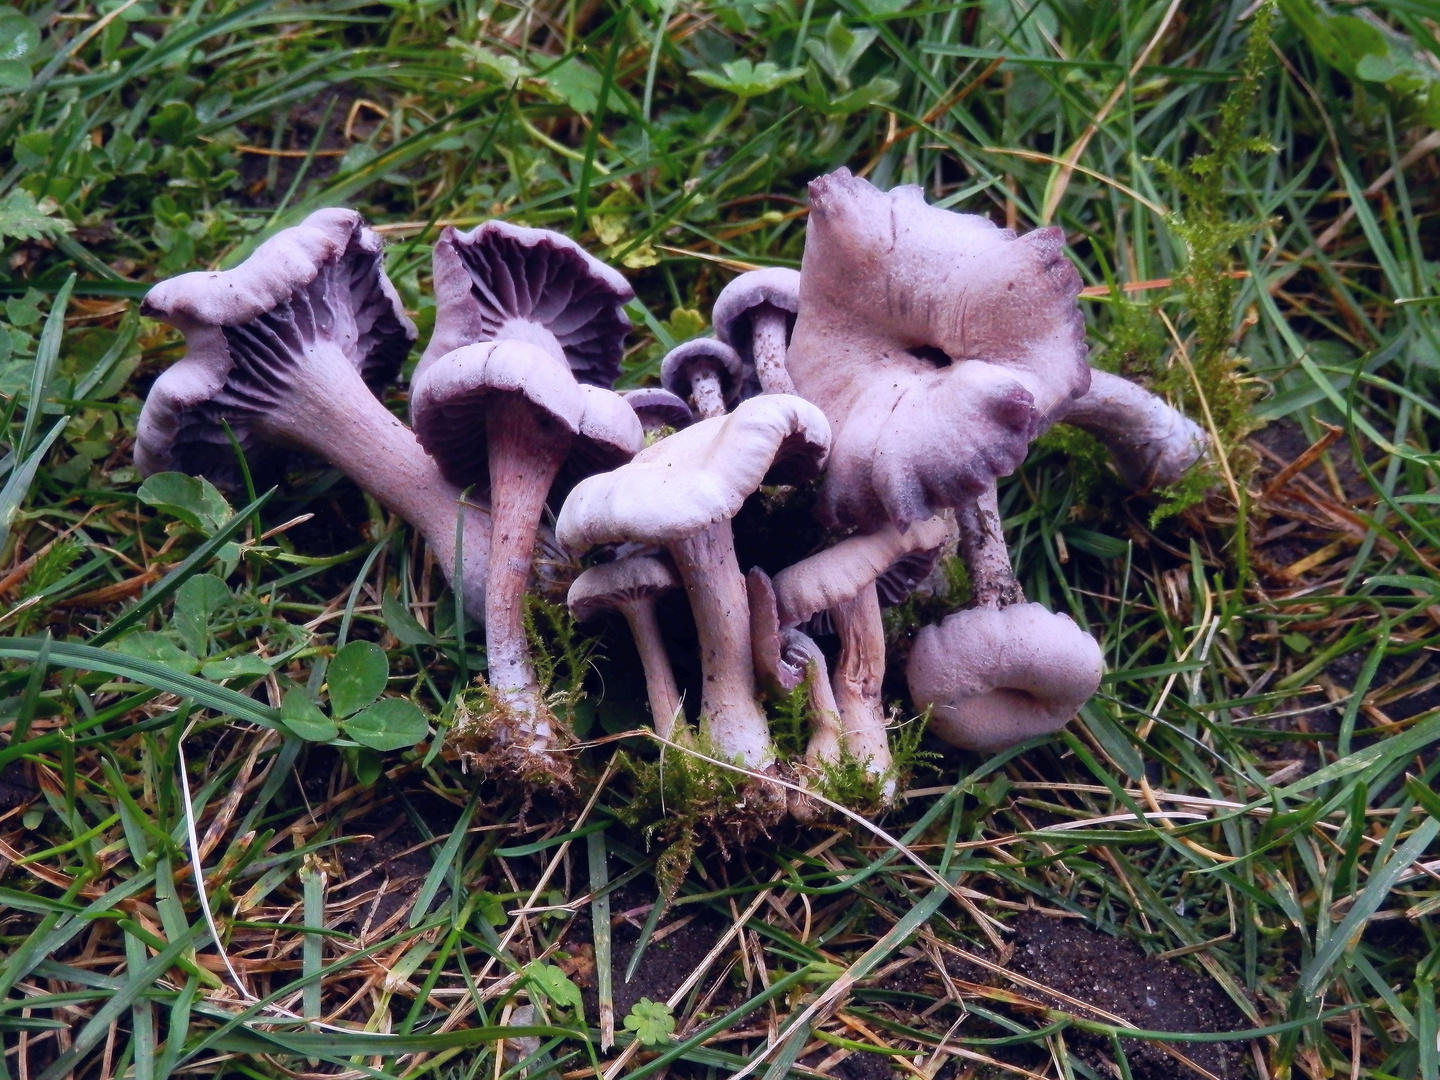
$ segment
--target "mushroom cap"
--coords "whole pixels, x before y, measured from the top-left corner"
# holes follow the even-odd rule
[[[185,335],[187,353],[154,382],[140,417],[135,452],[137,466],[144,475],[172,469],[206,476],[225,487],[240,480],[223,422],[228,422],[247,455],[260,455],[262,442],[251,426],[279,405],[296,379],[305,378],[306,356],[314,349],[337,350],[373,389],[393,379],[417,334],[383,268],[381,239],[355,211],[327,208],[266,240],[242,264],[228,271],[186,273],[155,285],[142,303],[142,313],[173,325]]]
[[[560,233],[491,220],[466,233],[447,227],[434,248],[434,287],[437,305],[436,326],[419,368],[460,347],[503,338],[529,340],[563,356],[579,382],[609,388],[618,376],[625,338],[632,326],[622,306],[635,296],[624,277]]]
[[[488,491],[487,413],[492,402],[507,394],[528,402],[557,436],[573,440],[569,454],[608,468],[626,459],[643,445],[643,433],[635,413],[614,392],[578,383],[567,364],[535,344],[518,340],[486,341],[460,348],[436,359],[417,375],[412,385],[410,402],[413,427],[422,446],[435,458],[444,476],[457,485],[473,484]]]
[[[721,291],[714,304],[711,316],[717,338],[735,348],[748,367],[754,364],[750,330],[755,314],[766,305],[787,313],[787,340],[799,309],[800,271],[785,267],[769,267],[744,273],[731,280]]]
[[[614,609],[633,602],[653,597],[680,586],[679,579],[665,560],[652,556],[635,555],[590,567],[576,578],[568,592],[567,603],[576,621],[586,621],[602,610]]]
[[[1079,275],[1065,257],[1063,233],[1045,228],[1018,238],[979,216],[957,214],[926,205],[918,188],[906,187],[883,193],[843,170],[810,183],[811,213],[801,274],[800,308],[786,363],[798,393],[820,405],[835,427],[833,460],[822,491],[822,518],[869,530],[886,518],[897,525],[929,517],[973,499],[997,477],[1015,470],[1042,424],[1086,391],[1089,384],[1083,321],[1078,309]]]
[[[907,557],[915,553],[939,551],[950,535],[951,523],[948,518],[938,516],[914,524],[903,531],[888,523],[874,532],[850,537],[778,572],[774,579],[777,612],[782,625],[794,626],[805,622],[815,615],[854,598],[865,588]]]
[[[694,423],[694,415],[686,400],[660,387],[645,387],[639,389],[623,392],[622,396],[639,418],[643,429],[647,434],[665,427],[680,430]]]
[[[735,349],[717,338],[701,337],[685,342],[672,349],[662,361],[661,372],[662,387],[685,400],[691,396],[694,378],[702,366],[715,370],[720,382],[722,395],[728,407],[738,399],[743,388],[744,364]]]
[[[1002,608],[976,608],[954,613],[937,626],[926,626],[918,632],[906,671],[911,696],[917,708],[930,708],[930,730],[939,738],[960,748],[992,753],[1035,736],[1059,730],[1072,719],[1098,687],[1104,667],[1099,643],[1066,616],[1049,612],[1039,604],[1029,603]]]
[[[1155,394],[1122,377],[1095,368],[1089,391],[1069,407],[1060,421],[1093,433],[1105,444],[1122,479],[1133,489],[1145,491],[1177,482],[1204,455],[1211,441],[1205,430]]]
[[[747,497],[764,483],[796,483],[819,472],[828,451],[830,434],[824,415],[811,403],[791,395],[769,395],[742,402],[733,413],[701,421],[640,451],[627,465],[580,481],[566,500],[556,521],[556,535],[566,547],[580,552],[600,543],[631,541],[661,545],[683,540],[735,515]]]

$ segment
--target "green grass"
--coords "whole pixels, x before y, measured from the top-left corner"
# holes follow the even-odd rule
[[[1096,1018],[1035,1003],[1000,980],[920,1014],[950,991],[938,975],[918,1002],[875,974],[938,943],[978,954],[1027,905],[1071,914],[1213,979],[1254,1031],[1244,1075],[1437,1079],[1440,713],[1432,707],[1440,572],[1437,258],[1437,26],[1430,4],[1377,0],[1338,17],[1308,0],[1281,2],[1270,43],[1246,50],[1251,4],[1099,2],[583,3],[116,3],[28,6],[22,14],[0,11],[0,594],[0,842],[0,1070],[33,1078],[314,1073],[456,1078],[519,1075],[495,1041],[536,1035],[530,1075],[728,1076],[748,1060],[766,1078],[843,1051],[938,1076],[1110,1076],[1077,1052]],[[413,698],[443,731],[484,656],[416,541],[333,472],[308,468],[223,506],[212,492],[141,490],[129,453],[144,388],[179,353],[177,336],[136,312],[148,282],[189,268],[231,265],[267,235],[323,205],[354,205],[390,237],[389,270],[423,333],[429,332],[428,249],[438,224],[503,217],[562,230],[626,270],[639,292],[623,386],[648,381],[739,264],[799,265],[805,181],[840,164],[1022,228],[1061,224],[1086,282],[1093,360],[1155,381],[1222,436],[1212,490],[1173,492],[1172,515],[1151,526],[1157,500],[1127,496],[1079,440],[1051,440],[1000,493],[1013,553],[1029,596],[1086,624],[1103,643],[1111,675],[1064,735],[988,760],[947,752],[872,833],[852,825],[790,828],[726,861],[704,844],[671,910],[642,934],[699,910],[746,931],[674,997],[675,1035],[638,1046],[601,980],[599,1016],[574,1003],[578,935],[623,887],[654,890],[659,849],[623,820],[633,790],[601,744],[585,752],[598,781],[564,806],[525,800],[458,769],[430,739],[412,752],[301,742],[279,720],[285,689],[319,690],[346,641],[380,646],[387,694]],[[573,707],[592,737],[634,729],[640,713],[615,676]],[[526,999],[543,1005],[535,1028],[498,1027]],[[376,870],[388,828],[409,861]],[[1309,444],[1312,469],[1281,472]]]

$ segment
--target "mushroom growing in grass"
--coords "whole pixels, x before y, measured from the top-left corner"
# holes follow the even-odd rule
[[[577,577],[569,590],[568,604],[573,617],[583,622],[604,610],[617,610],[629,625],[644,669],[653,722],[657,734],[666,739],[672,738],[681,709],[681,698],[665,650],[655,613],[655,598],[681,584],[665,560],[650,555],[633,554],[591,567]]]
[[[683,343],[670,351],[662,362],[661,377],[663,388],[692,403],[696,412],[703,420],[724,415],[728,406],[739,399],[743,384],[743,365],[737,352],[729,345],[714,338],[697,338]]]
[[[977,606],[950,615],[937,626],[925,626],[918,632],[907,668],[907,682],[916,707],[930,710],[929,729],[942,740],[964,749],[990,753],[1065,726],[1097,689],[1104,669],[1099,643],[1064,614],[1051,613],[1039,604],[1028,603],[1013,573],[1003,537],[995,490],[991,487],[975,504],[957,513],[961,555],[970,573],[972,600]]]
[[[139,421],[135,458],[143,475],[171,469],[206,476],[232,487],[237,479],[226,423],[248,456],[272,447],[303,450],[326,460],[422,533],[447,577],[455,567],[457,523],[462,510],[459,487],[445,480],[408,428],[377,399],[375,389],[395,376],[416,335],[382,266],[382,241],[353,210],[321,210],[264,242],[243,264],[229,271],[188,273],[158,284],[147,295],[141,312],[177,327],[185,335],[187,355],[162,374],[149,393]],[[484,572],[489,552],[490,518],[483,505],[464,503],[462,582],[467,611],[478,617],[484,610]]]
[[[697,627],[703,675],[700,734],[717,752],[755,769],[771,764],[774,754],[765,715],[757,702],[745,580],[736,562],[731,521],[747,497],[763,484],[795,484],[818,474],[829,448],[829,425],[815,405],[791,395],[770,395],[745,401],[729,415],[703,420],[648,447],[619,469],[581,481],[568,496],[556,520],[556,538],[578,552],[603,543],[634,542],[666,548],[685,586]]]
[[[870,533],[852,536],[777,573],[773,584],[777,616],[781,627],[795,627],[827,610],[841,645],[830,683],[840,720],[840,743],[876,777],[884,777],[892,766],[881,687],[885,666],[885,640],[876,581],[889,569],[917,552],[936,552],[950,536],[951,522],[941,515],[900,530],[888,524]],[[810,751],[819,759],[834,763],[840,761],[840,745],[828,748],[828,735]]]
[[[734,347],[748,371],[752,369],[763,393],[796,393],[786,366],[786,352],[799,307],[800,273],[790,268],[772,267],[740,274],[723,288],[713,307],[712,318],[717,338]]]
[[[901,526],[962,505],[1018,466],[1036,432],[1086,391],[1089,383],[1083,320],[1077,307],[1080,277],[1065,257],[1062,231],[1043,228],[1018,238],[983,218],[927,207],[918,188],[902,186],[885,194],[843,169],[810,183],[811,208],[802,267],[799,310],[786,362],[797,392],[821,407],[835,429],[832,457],[821,491],[820,511],[825,522],[870,530],[887,521]]]
[[[1154,394],[1126,379],[1097,369],[1092,371],[1089,391],[1069,407],[1061,421],[1093,434],[1108,448],[1123,481],[1140,492],[1175,483],[1204,455],[1210,439],[1202,428]]]
[[[569,741],[543,699],[532,661],[524,623],[524,595],[546,500],[567,461],[586,473],[615,467],[644,445],[640,424],[632,409],[614,392],[578,383],[561,354],[520,338],[465,346],[431,361],[418,373],[412,387],[411,409],[417,435],[451,481],[488,487],[494,526],[487,577],[485,621],[488,680],[500,708],[492,736],[498,748],[527,771],[536,767],[563,777],[563,766],[540,755]],[[456,736],[464,746],[473,732],[457,728]]]

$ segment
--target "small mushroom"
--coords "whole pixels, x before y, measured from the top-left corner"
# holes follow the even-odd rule
[[[800,306],[786,362],[797,392],[821,407],[835,429],[832,458],[821,488],[820,512],[826,523],[871,530],[886,521],[901,526],[965,504],[1023,460],[1029,442],[1050,416],[1057,416],[1090,385],[1082,318],[1077,307],[1079,275],[1066,258],[1060,229],[1040,229],[1019,238],[978,216],[956,214],[926,205],[918,187],[901,187],[884,194],[844,169],[810,183],[811,209],[801,273]]]
[[[790,268],[772,267],[740,274],[723,288],[713,307],[712,318],[717,338],[735,348],[747,370],[753,369],[763,393],[796,393],[786,366],[786,351],[799,307],[800,273]]]
[[[989,753],[1065,726],[1098,688],[1104,665],[1099,643],[1064,614],[1051,613],[1039,604],[1028,603],[1011,567],[1004,539],[996,494],[992,486],[976,503],[957,512],[960,552],[969,570],[973,602],[979,605],[950,615],[938,625],[920,629],[905,673],[914,705],[930,711],[930,730],[941,739],[961,748]]]
[[[696,412],[703,420],[724,415],[728,407],[739,399],[743,383],[743,366],[739,356],[731,346],[714,338],[697,338],[683,343],[670,351],[662,361],[661,378],[663,387],[683,399],[692,401]]]
[[[694,422],[695,417],[688,404],[680,396],[658,387],[646,387],[625,392],[621,395],[635,412],[647,437],[667,429],[681,430]]]
[[[1156,395],[1121,377],[1096,369],[1092,370],[1090,390],[1070,406],[1060,421],[1094,434],[1109,450],[1122,480],[1140,492],[1175,483],[1204,455],[1210,439],[1203,429]]]
[[[989,753],[1064,727],[1097,689],[1104,669],[1099,643],[1064,614],[1053,614],[1037,603],[1022,603],[1003,608],[983,607],[964,610],[919,631],[907,667],[907,682],[916,707],[930,709],[929,729],[941,739],[963,749]]]
[[[248,457],[275,447],[303,450],[324,459],[421,532],[447,577],[453,572],[461,489],[445,480],[404,423],[385,408],[373,390],[395,376],[416,335],[382,266],[382,241],[353,210],[322,210],[264,242],[239,266],[229,271],[188,273],[156,285],[145,298],[141,312],[179,328],[186,338],[186,355],[162,374],[150,391],[139,420],[135,457],[142,474],[173,470],[206,475],[230,487],[236,479],[227,423]],[[485,609],[484,569],[489,552],[490,518],[483,506],[465,503],[462,573],[466,609],[477,618]]]
[[[673,736],[677,717],[681,712],[681,699],[665,650],[655,613],[655,598],[679,586],[679,581],[664,560],[646,555],[631,555],[589,568],[578,576],[569,591],[568,604],[572,614],[578,621],[585,621],[602,610],[617,610],[629,624],[644,668],[653,721],[657,735],[667,739]]]
[[[746,582],[737,565],[730,522],[748,496],[764,483],[798,483],[818,473],[829,447],[829,428],[822,413],[807,401],[788,395],[769,395],[744,402],[728,415],[703,420],[644,449],[628,464],[580,482],[568,496],[556,520],[556,538],[576,552],[599,544],[629,541],[665,547],[677,567],[690,601],[700,643],[703,680],[701,732],[718,751],[753,767],[766,767],[775,757],[766,719],[756,700]]]
[[[875,532],[851,537],[779,572],[773,581],[779,625],[790,628],[808,621],[819,612],[828,611],[841,646],[831,681],[841,724],[841,743],[877,776],[883,776],[892,766],[881,689],[885,666],[885,642],[877,580],[884,572],[913,553],[939,550],[950,535],[949,519],[938,516],[915,524],[903,531],[887,523]],[[824,760],[839,761],[839,746]],[[823,757],[823,746],[816,746],[811,752]]]
[[[541,696],[524,625],[524,593],[546,500],[566,463],[582,458],[584,473],[614,467],[643,446],[643,436],[635,412],[614,392],[578,383],[562,356],[524,339],[505,339],[466,346],[433,360],[419,371],[412,387],[411,409],[417,435],[451,481],[488,487],[494,521],[488,569],[485,618],[488,680],[509,715],[501,720],[501,741],[528,759],[566,741]],[[470,733],[456,730],[463,743]]]

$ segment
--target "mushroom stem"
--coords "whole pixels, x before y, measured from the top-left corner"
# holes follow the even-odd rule
[[[665,649],[656,617],[654,599],[646,598],[618,607],[629,625],[642,662],[655,731],[662,739],[672,738],[681,710],[681,699]]]
[[[1026,602],[1023,589],[1014,575],[1004,538],[996,487],[991,484],[974,502],[957,510],[956,517],[959,533],[959,550],[969,572],[973,602],[978,606],[1000,608]]]
[[[718,751],[753,767],[767,766],[774,758],[767,719],[756,701],[755,680],[749,631],[750,622],[745,580],[738,567],[730,521],[725,519],[683,540],[673,542],[667,546],[685,587],[695,619],[700,646],[703,680],[701,729]]]
[[[877,775],[884,774],[892,765],[881,692],[885,663],[885,638],[876,584],[871,582],[852,599],[831,606],[831,617],[840,640],[840,650],[832,680],[834,695],[842,725],[844,746]]]
[[[316,349],[310,357],[316,368],[309,377],[294,379],[293,394],[282,408],[257,415],[252,427],[263,440],[308,451],[328,461],[393,513],[400,515],[423,535],[448,581],[454,574],[457,519],[462,507],[460,489],[443,478],[435,461],[422,449],[412,431],[376,398],[352,364],[339,350]],[[484,575],[490,552],[491,516],[482,507],[466,502],[462,568],[465,609],[473,618],[482,619],[485,612]]]
[[[1062,417],[1060,421],[1091,433],[1106,445],[1122,478],[1133,488],[1144,490],[1177,482],[1205,452],[1210,440],[1204,430],[1154,394],[1124,378],[1092,368],[1090,388]]]
[[[529,405],[508,396],[491,404],[486,415],[493,523],[486,596],[486,641],[489,682],[520,724],[520,730],[509,733],[531,751],[550,749],[555,737],[554,718],[543,704],[530,653],[523,618],[524,595],[546,496],[566,456],[572,436],[554,423],[547,424]]]
[[[795,394],[795,388],[785,363],[788,313],[770,304],[764,304],[755,312],[752,322],[752,351],[757,375],[763,391],[768,394]]]
[[[698,365],[691,378],[691,394],[697,415],[704,419],[725,415],[726,411],[720,376],[714,365],[707,363],[702,366]]]
[[[794,628],[783,631],[786,661],[804,670],[804,680],[810,705],[809,710],[812,732],[805,754],[807,763],[817,769],[822,763],[837,764],[841,759],[843,732],[838,706],[831,686],[824,654],[812,638]]]

